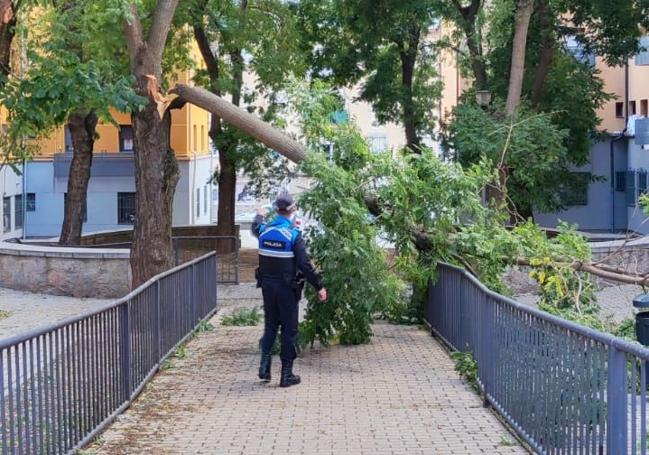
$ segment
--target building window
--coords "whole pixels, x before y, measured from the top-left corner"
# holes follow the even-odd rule
[[[203,152],[206,150],[205,145],[205,126],[203,125],[201,125],[201,152]]]
[[[200,188],[197,188],[196,191],[196,202],[195,200],[196,208],[196,217],[200,217],[200,210],[201,206],[200,201],[200,197],[201,193]]]
[[[629,115],[636,115],[636,101],[630,101],[629,104]]]
[[[193,151],[196,152],[197,150],[197,145],[198,141],[197,134],[197,126],[195,125],[193,125]]]
[[[626,187],[626,174],[628,174],[624,171],[618,171],[620,172],[616,172],[615,189],[616,191],[621,192],[625,191]]]
[[[625,201],[627,206],[634,206],[636,203],[636,172],[632,170],[633,171],[627,171],[626,176],[626,188]]]
[[[82,209],[82,220],[84,223],[87,222],[87,196],[84,202],[84,206]],[[64,214],[65,214],[66,209],[68,201],[67,194],[68,193],[64,193]]]
[[[384,151],[388,149],[387,137],[383,135],[384,136],[371,136],[367,138],[370,149],[373,153],[379,153]]]
[[[136,215],[135,194],[134,192],[117,192],[117,208],[118,212],[117,214],[118,224],[129,225],[134,224]]]
[[[22,229],[24,225],[24,214],[23,199],[22,195],[16,195],[14,201],[15,223],[15,229]]]
[[[636,55],[635,60],[635,65],[649,65],[649,35],[648,35],[641,38],[639,43],[641,48],[640,52]]]
[[[65,126],[64,131],[65,151],[67,153],[73,153],[74,148],[73,145],[71,134],[71,132],[68,126]]]
[[[11,229],[11,199],[8,197],[3,197],[3,233],[8,233]]]
[[[208,187],[206,184],[204,187],[204,214],[207,214],[208,212]]]
[[[29,212],[35,212],[36,210],[36,197],[35,193],[27,193],[26,204],[26,211]]]
[[[640,103],[640,115],[647,117],[648,115],[648,100],[641,100]]]
[[[120,152],[133,152],[134,146],[134,138],[133,129],[131,125],[120,125],[119,130],[119,136]]]
[[[616,102],[615,105],[616,114],[616,118],[624,118],[624,103],[620,102]]]
[[[588,191],[590,180],[590,173],[584,172],[572,172],[569,183],[561,188],[559,191],[559,196],[563,205],[567,207],[588,205]]]

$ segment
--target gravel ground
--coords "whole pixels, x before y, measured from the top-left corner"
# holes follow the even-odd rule
[[[598,301],[602,309],[602,316],[605,317],[611,316],[615,321],[620,321],[627,318],[632,318],[635,312],[632,303],[633,299],[639,295],[645,293],[641,287],[632,285],[625,285],[621,286],[613,286],[605,288],[597,293]],[[538,295],[530,294],[523,294],[516,297],[516,300],[524,304],[529,305],[536,306],[538,299]]]
[[[0,339],[7,338],[41,326],[53,323],[80,314],[109,303],[114,300],[77,298],[62,296],[45,295],[13,290],[0,287],[0,314],[8,314],[7,318],[0,317]]]

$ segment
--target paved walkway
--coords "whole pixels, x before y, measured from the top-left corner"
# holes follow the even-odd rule
[[[6,338],[44,325],[53,323],[88,311],[111,302],[113,300],[76,298],[70,297],[39,294],[0,288],[0,311],[2,315],[0,319],[0,339]]]
[[[274,357],[273,382],[265,384],[255,378],[258,362],[257,344],[262,327],[226,327],[219,324],[221,316],[236,307],[259,304],[259,290],[242,286],[221,290],[222,309],[212,322],[216,329],[201,334],[188,344],[183,358],[174,359],[172,367],[161,372],[128,411],[85,453],[118,454],[262,454],[266,455],[301,454],[335,455],[440,454],[495,454],[526,453],[489,410],[482,407],[481,399],[454,373],[453,362],[427,332],[416,327],[376,324],[372,343],[364,346],[307,350],[296,362],[296,370],[302,376],[303,384],[283,390],[277,384],[279,364]]]

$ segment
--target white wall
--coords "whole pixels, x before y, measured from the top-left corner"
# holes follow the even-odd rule
[[[16,212],[20,210],[16,205],[15,195],[22,195],[22,176],[15,173],[12,168],[5,166],[0,171],[0,202],[0,239],[13,238],[22,236],[22,229],[16,229],[15,223],[16,221]],[[4,221],[7,216],[10,218],[10,228],[8,232],[4,232]],[[9,198],[10,205],[8,214],[4,212],[4,198]]]
[[[64,203],[64,195],[67,191],[68,178],[55,178],[53,164],[53,162],[33,162],[28,164],[27,193],[36,193],[36,211],[26,213],[27,236],[54,237],[59,235],[63,219]],[[211,187],[207,182],[211,174],[210,167],[210,156],[196,160],[179,162],[181,175],[174,198],[173,217],[173,225],[210,224]],[[83,226],[83,234],[107,230],[123,229],[129,225],[118,224],[118,192],[135,192],[135,183],[132,177],[92,177],[89,181],[87,207],[87,221]],[[200,215],[196,214],[196,188],[200,188]],[[207,186],[207,204],[205,204],[205,186]]]
[[[174,199],[173,216],[173,225],[210,224],[210,212],[212,205],[212,186],[209,182],[212,174],[213,157],[207,156],[205,157],[200,157],[194,160],[179,162],[181,176],[177,186]],[[197,212],[197,203],[201,206]],[[198,189],[200,194],[196,194]],[[207,195],[207,201],[204,199]]]

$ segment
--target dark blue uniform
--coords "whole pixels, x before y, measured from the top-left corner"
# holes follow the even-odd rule
[[[280,358],[285,362],[292,362],[296,355],[295,345],[298,333],[298,305],[302,287],[297,285],[296,278],[300,270],[307,281],[318,291],[323,288],[321,281],[308,257],[305,244],[301,234],[287,217],[278,216],[268,224],[263,224],[263,217],[257,215],[252,225],[253,234],[259,238],[259,271],[264,302],[265,328],[261,343],[262,353],[270,353],[280,325],[282,329]]]

